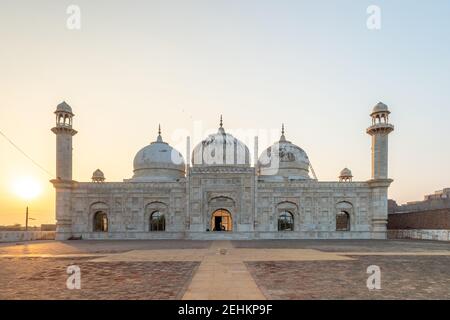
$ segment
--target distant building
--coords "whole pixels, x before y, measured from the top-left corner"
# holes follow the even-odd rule
[[[15,225],[4,226],[0,226],[0,231],[20,231],[24,229],[20,224],[13,224]]]
[[[40,230],[43,231],[56,231],[56,224],[41,224]]]
[[[445,189],[437,191],[433,194],[425,195],[424,200],[420,201],[412,201],[405,204],[399,206],[394,200],[389,200],[389,213],[401,213],[414,212],[434,210],[442,209],[446,209],[450,208],[450,188],[445,188]]]
[[[425,195],[424,200],[408,202],[402,205],[398,205],[394,200],[388,200],[388,210],[389,214],[388,223],[388,229],[450,229],[450,188],[446,188],[429,195]]]
[[[14,224],[16,225],[4,226],[0,226],[0,231],[25,231],[25,226],[23,226],[20,224]],[[33,226],[28,226],[28,231],[39,231],[40,229],[39,227]]]

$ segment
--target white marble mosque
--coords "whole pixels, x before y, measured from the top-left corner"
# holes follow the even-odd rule
[[[56,135],[56,179],[52,180],[56,193],[57,239],[62,240],[78,238],[85,239],[385,239],[388,212],[387,192],[392,180],[388,178],[388,134],[395,129],[389,122],[390,112],[385,104],[379,102],[371,112],[372,124],[366,131],[372,138],[372,178],[367,181],[354,181],[351,171],[346,168],[342,170],[337,181],[318,181],[312,171],[308,156],[304,150],[286,138],[283,127],[280,139],[260,155],[252,165],[248,147],[225,130],[221,120],[217,133],[210,135],[194,148],[191,159],[186,162],[180,153],[163,140],[160,129],[156,140],[138,151],[134,159],[134,171],[132,177],[121,182],[107,182],[102,171],[98,169],[94,171],[91,182],[80,182],[72,180],[72,138],[77,132],[73,127],[73,109],[63,101],[56,109],[56,125],[52,130]]]

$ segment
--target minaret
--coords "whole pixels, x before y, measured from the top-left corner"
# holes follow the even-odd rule
[[[380,102],[374,108],[371,114],[372,120],[372,125],[367,129],[367,133],[372,136],[372,179],[388,179],[388,135],[394,130],[394,126],[389,123],[389,116],[390,112],[388,109],[387,105]]]
[[[386,239],[386,230],[388,214],[387,200],[388,196],[387,192],[389,187],[393,180],[388,178],[388,135],[394,130],[394,126],[389,123],[389,116],[390,112],[385,104],[380,102],[374,107],[370,116],[372,117],[372,125],[365,131],[372,136],[372,179],[368,182],[372,190],[372,201],[371,205],[372,217],[372,229],[375,233],[372,237],[382,239]]]
[[[71,235],[71,191],[73,186],[72,175],[72,137],[78,132],[72,128],[72,120],[74,115],[71,108],[66,102],[62,102],[57,107],[55,112],[56,116],[56,126],[51,129],[56,136],[56,179],[51,180],[56,190],[55,209],[57,223],[56,236],[56,240],[67,240]]]

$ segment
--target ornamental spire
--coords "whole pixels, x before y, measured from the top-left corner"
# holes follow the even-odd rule
[[[220,132],[218,133],[224,134],[225,132],[223,126],[223,122],[222,115],[220,115],[220,120],[219,124],[220,126],[218,131]]]
[[[158,127],[158,131],[157,142],[163,142],[161,134],[161,127],[159,123]]]
[[[286,141],[285,136],[285,132],[284,123],[282,123],[281,135],[280,140],[281,141]]]

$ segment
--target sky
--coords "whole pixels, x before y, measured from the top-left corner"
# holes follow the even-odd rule
[[[49,181],[55,171],[55,136],[50,130],[55,124],[54,111],[57,104],[64,100],[71,105],[75,114],[74,127],[78,132],[73,141],[74,181],[89,181],[93,171],[100,167],[108,181],[121,181],[132,176],[132,161],[138,150],[156,139],[158,124],[162,127],[163,138],[185,155],[185,136],[190,134],[193,146],[217,127],[222,113],[225,129],[250,146],[255,131],[260,135],[259,151],[269,146],[283,123],[286,127],[286,138],[305,149],[320,181],[335,181],[342,168],[349,167],[358,182],[370,179],[370,137],[364,132],[370,124],[370,110],[380,100],[389,106],[395,130],[389,137],[389,176],[394,180],[388,195],[401,203],[422,199],[424,195],[450,186],[450,2],[446,0],[424,1],[375,1],[353,0],[278,1],[256,0],[162,1],[0,0],[0,130],[47,171],[42,170],[0,136],[0,224],[24,223],[25,207],[30,206],[31,224],[54,223],[54,190]],[[25,178],[32,179],[41,186],[42,192],[35,199],[25,200],[14,193],[14,182]],[[377,5],[381,11],[380,29],[372,30],[367,27],[367,7]],[[78,5],[81,13],[80,30],[67,28],[68,5]]]

